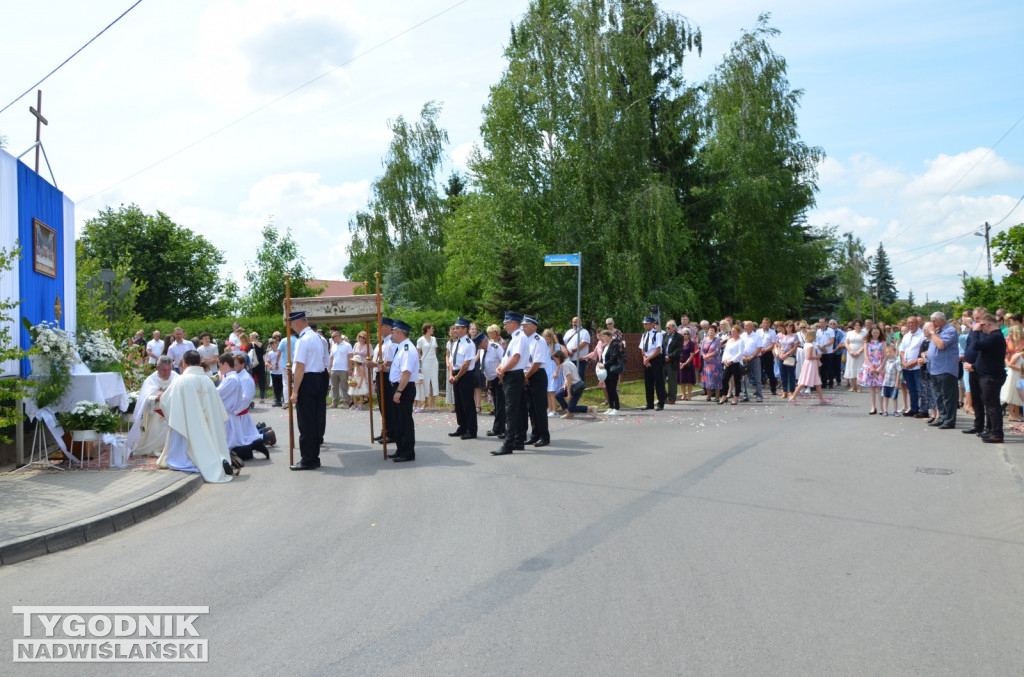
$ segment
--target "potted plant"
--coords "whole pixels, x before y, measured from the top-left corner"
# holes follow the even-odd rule
[[[93,453],[100,434],[116,432],[120,426],[121,420],[118,412],[106,404],[87,401],[79,401],[69,411],[56,413],[58,421],[65,430],[65,442],[69,447],[72,442],[83,442],[82,457],[87,459]]]

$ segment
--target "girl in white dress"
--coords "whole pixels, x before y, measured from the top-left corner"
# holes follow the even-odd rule
[[[353,409],[362,410],[365,399],[369,394],[367,370],[364,365],[364,359],[362,355],[354,353],[350,356],[351,366],[349,373],[349,386],[348,393],[353,403]]]
[[[439,365],[436,353],[437,343],[434,333],[435,329],[431,323],[425,323],[422,328],[423,334],[417,341],[417,347],[420,357],[420,380],[416,385],[416,401],[414,405],[414,412],[420,412],[424,407],[428,409],[434,406],[434,397],[438,395],[438,373]]]

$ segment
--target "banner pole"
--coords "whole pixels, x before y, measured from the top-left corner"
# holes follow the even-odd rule
[[[383,396],[384,392],[384,377],[383,368],[378,369],[378,398],[381,405],[382,429],[381,439],[382,441],[382,454],[385,461],[387,460],[387,435],[386,420],[387,418],[386,409],[388,405]],[[381,319],[382,315],[380,283],[380,271],[374,273],[376,281],[376,296],[379,358],[383,361],[383,338],[380,334]]]
[[[286,288],[285,311],[284,321],[287,358],[286,365],[287,389],[286,395],[288,399],[289,447],[289,465],[294,465],[294,443],[293,420],[294,408],[291,403],[292,383],[292,348],[290,319],[291,309],[290,286],[290,275],[285,275]]]

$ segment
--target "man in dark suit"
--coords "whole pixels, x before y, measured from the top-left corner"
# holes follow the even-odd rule
[[[664,377],[667,381],[667,404],[675,404],[676,400],[680,365],[680,352],[683,342],[682,335],[678,333],[678,329],[675,321],[669,320],[666,326],[663,349],[665,358]]]
[[[975,409],[981,404],[985,407],[989,431],[978,434],[984,443],[1003,443],[1003,424],[1000,397],[1000,391],[1006,378],[1005,365],[1006,343],[1001,333],[999,318],[990,314],[985,314],[981,321],[974,324],[972,329],[970,350],[965,353],[964,370],[977,372],[981,391],[982,403],[975,402]]]
[[[980,434],[989,432],[979,376],[977,370],[966,368],[972,360],[967,358],[977,359],[977,349],[974,345],[975,332],[973,326],[980,322],[988,312],[985,307],[978,307],[973,310],[972,329],[966,342],[964,360],[964,368],[968,375],[968,385],[972,398],[974,413],[974,421],[973,426],[962,431],[965,434]]]

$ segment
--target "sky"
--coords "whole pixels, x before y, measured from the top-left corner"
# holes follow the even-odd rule
[[[414,121],[427,100],[444,104],[440,124],[450,134],[449,160],[443,174],[464,169],[467,155],[480,138],[481,110],[506,64],[502,54],[511,28],[528,9],[528,0],[175,0],[145,0],[43,84],[44,143],[58,187],[76,202],[76,228],[103,208],[135,203],[150,214],[158,210],[205,237],[225,253],[223,273],[241,281],[269,220],[290,230],[315,278],[343,280],[351,214],[365,207],[371,182],[382,173],[381,161],[391,138],[387,123],[400,115]],[[1024,220],[1024,164],[1024,93],[1020,73],[1024,4],[1017,0],[982,2],[919,1],[838,3],[662,0],[661,9],[685,16],[703,32],[703,52],[683,65],[687,80],[697,84],[712,74],[733,42],[766,11],[780,34],[771,44],[787,60],[790,85],[803,91],[798,123],[803,142],[823,149],[816,208],[808,214],[811,225],[830,225],[861,238],[871,255],[882,242],[891,261],[900,297],[912,290],[915,300],[952,300],[962,294],[961,275],[986,275],[985,239],[974,235],[988,221],[994,234]],[[31,3],[0,0],[0,107],[7,105],[132,5],[134,0],[36,0]],[[0,115],[0,131],[15,156],[35,140],[35,90]],[[996,281],[1007,271],[994,267]]]

